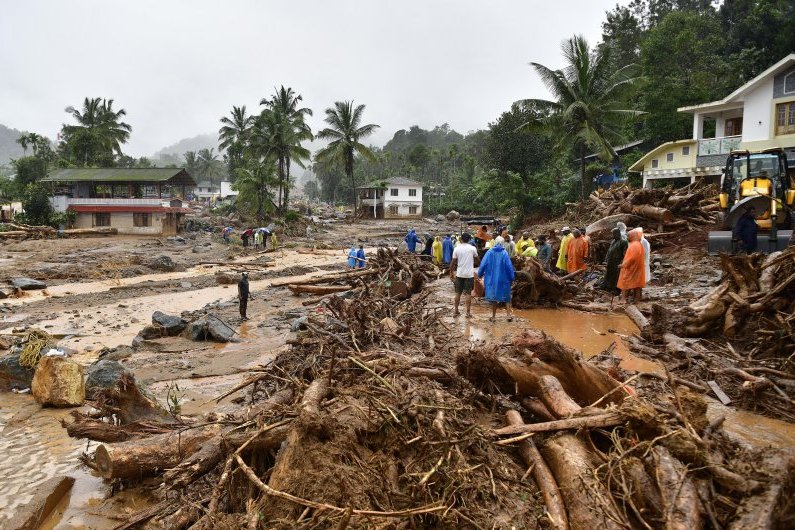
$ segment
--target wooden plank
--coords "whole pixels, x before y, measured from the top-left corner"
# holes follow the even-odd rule
[[[732,402],[731,398],[720,388],[716,381],[710,380],[706,382],[721,402],[723,405],[727,405]]]

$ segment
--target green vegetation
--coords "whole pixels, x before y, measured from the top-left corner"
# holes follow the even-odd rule
[[[112,167],[115,162],[115,156],[122,156],[121,147],[129,138],[132,127],[121,120],[126,114],[125,110],[121,109],[117,111],[113,109],[114,100],[101,98],[85,98],[81,110],[70,106],[65,109],[77,123],[76,125],[63,125],[61,133],[63,139],[59,147],[60,155],[71,163],[83,167]]]

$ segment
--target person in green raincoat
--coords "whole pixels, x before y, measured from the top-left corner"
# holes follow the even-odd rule
[[[600,288],[614,293],[618,291],[617,284],[620,271],[620,266],[624,258],[628,245],[628,241],[623,238],[621,230],[617,227],[612,230],[613,239],[607,252],[606,259],[606,270],[605,275],[600,285]]]

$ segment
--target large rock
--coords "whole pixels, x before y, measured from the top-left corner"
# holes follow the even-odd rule
[[[15,288],[23,290],[37,290],[46,289],[47,285],[43,282],[34,279],[23,277],[18,277],[12,278],[10,280],[11,285]]]
[[[136,379],[132,371],[117,361],[103,359],[90,366],[87,370],[86,391],[89,398],[105,402],[112,402],[117,418],[124,424],[144,419],[156,419],[160,421],[167,418],[168,414],[148,389]]]
[[[451,222],[457,221],[460,217],[460,213],[454,210],[452,210],[446,215],[446,219]]]
[[[207,315],[187,324],[186,328],[181,335],[186,338],[196,341],[209,340],[220,342],[236,342],[237,340],[234,336],[236,332],[232,326],[217,317],[211,315]]]
[[[185,328],[187,322],[180,317],[166,314],[160,311],[155,311],[152,315],[152,325],[160,325],[168,336],[172,336],[179,335]]]
[[[230,285],[237,284],[240,279],[239,275],[226,272],[218,271],[215,275],[216,282],[220,285]]]
[[[98,361],[87,368],[86,372],[87,376],[85,383],[85,387],[87,395],[91,396],[96,389],[115,389],[120,379],[124,376],[133,377],[133,372],[117,361],[104,359]]]
[[[60,356],[46,357],[40,359],[35,371],[31,386],[33,396],[37,402],[44,406],[65,407],[73,407],[82,405],[85,399],[85,387],[83,379],[83,369],[81,365]]]
[[[30,388],[34,373],[34,370],[24,367],[19,364],[19,353],[0,356],[0,391],[9,391],[13,389],[21,389]]]
[[[177,265],[169,256],[165,255],[160,255],[150,262],[149,267],[156,270],[167,271],[173,271],[177,270]]]

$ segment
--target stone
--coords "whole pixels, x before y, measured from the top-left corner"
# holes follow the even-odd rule
[[[174,271],[178,268],[176,264],[168,255],[161,255],[152,260],[149,265],[152,269],[164,271]]]
[[[291,324],[291,331],[296,332],[300,330],[307,329],[308,320],[308,316],[301,316],[301,317],[294,319]]]
[[[66,407],[72,407],[81,406],[85,399],[85,387],[83,379],[83,367],[75,362],[62,357],[42,357],[37,366],[32,381],[31,388],[34,399],[43,406]]]
[[[183,288],[188,289],[192,288],[193,287],[192,283],[188,282],[181,282],[180,286]]]
[[[15,353],[6,355],[0,357],[0,391],[10,391],[13,389],[22,390],[20,389],[30,388],[34,373],[34,370],[24,367],[19,364],[20,353]]]
[[[180,317],[166,314],[160,311],[155,311],[152,315],[152,324],[162,326],[167,336],[175,336],[180,334],[185,328],[187,322]]]
[[[452,222],[457,221],[460,217],[460,213],[454,210],[451,210],[446,216],[447,220]]]
[[[181,334],[182,337],[195,341],[206,340],[206,319],[201,318],[188,323]]]
[[[229,273],[218,271],[215,275],[216,282],[220,285],[232,285],[237,284],[240,279],[241,278],[237,275]]]
[[[143,340],[151,340],[160,338],[166,336],[166,332],[164,328],[157,324],[152,324],[146,326],[139,331],[138,336]]]
[[[37,290],[46,289],[47,285],[43,282],[34,279],[23,277],[18,277],[12,278],[10,280],[11,285],[15,288],[23,290]]]
[[[126,374],[132,376],[132,372],[122,364],[115,360],[101,359],[87,368],[87,377],[85,383],[86,393],[90,396],[94,390],[101,388],[110,389],[115,388],[120,378]]]
[[[441,214],[437,214],[434,218],[437,222],[444,222],[446,218],[445,216]]]
[[[207,315],[187,324],[181,336],[194,341],[210,340],[218,342],[238,342],[234,336],[236,333],[232,326],[215,316]]]

